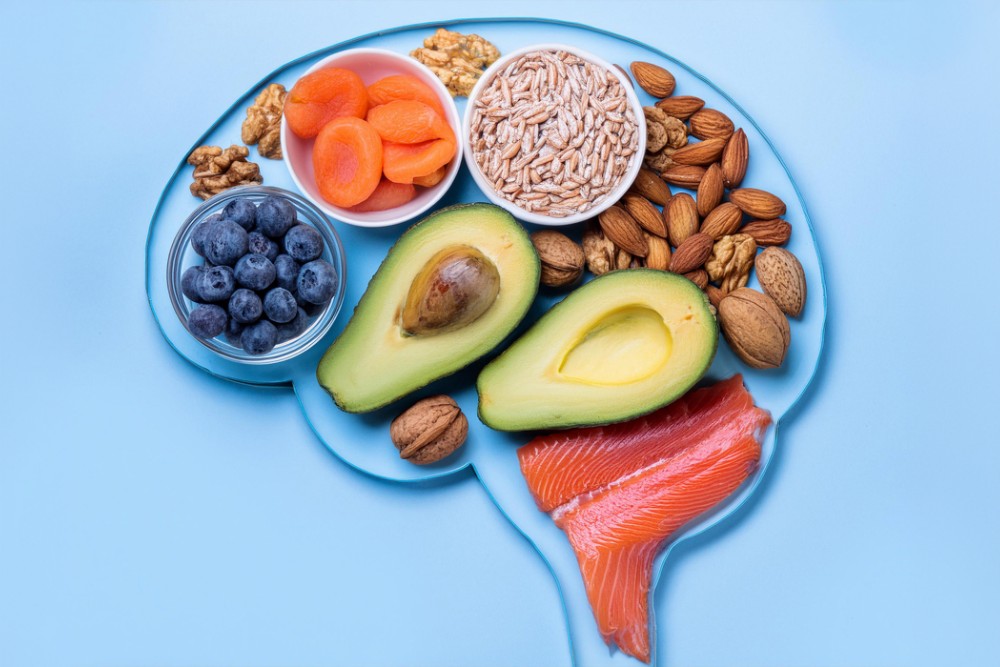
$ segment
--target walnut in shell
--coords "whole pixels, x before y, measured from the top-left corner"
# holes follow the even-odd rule
[[[452,453],[462,446],[467,438],[468,428],[467,419],[453,399],[445,395],[437,395],[420,400],[393,420],[390,426],[390,437],[400,453],[400,457],[419,465],[423,465],[439,461]]]

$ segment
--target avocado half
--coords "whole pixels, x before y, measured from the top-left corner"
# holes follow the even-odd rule
[[[678,275],[645,268],[607,273],[580,287],[547,312],[537,323],[480,372],[477,383],[480,420],[494,429],[508,431],[563,428],[617,422],[646,414],[679,398],[702,377],[712,363],[718,342],[718,326],[703,292],[694,283]]]
[[[526,232],[508,212],[490,203],[462,204],[438,210],[408,229],[395,243],[370,282],[345,329],[325,353],[317,368],[317,379],[342,410],[354,413],[368,412],[388,404],[437,379],[452,374],[492,350],[517,326],[529,309],[538,290],[540,269],[538,257]],[[474,321],[429,335],[415,335],[403,329],[402,317],[411,289],[435,258],[452,249],[471,249],[478,256],[490,260],[500,278],[496,298]]]

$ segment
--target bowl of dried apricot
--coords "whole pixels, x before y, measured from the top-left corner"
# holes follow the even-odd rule
[[[430,70],[412,58],[384,49],[361,48],[341,51],[318,62],[298,79],[287,95],[281,125],[281,140],[285,155],[285,163],[295,184],[317,207],[337,220],[364,227],[384,227],[414,218],[433,206],[449,189],[461,165],[463,151],[458,110],[446,88]]]

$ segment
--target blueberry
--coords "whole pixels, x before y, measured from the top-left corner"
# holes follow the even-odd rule
[[[273,263],[279,253],[279,248],[278,244],[258,231],[252,231],[248,236],[248,251],[252,253],[262,254]]]
[[[190,243],[195,252],[204,257],[206,252],[205,247],[208,233],[211,229],[213,224],[223,219],[221,215],[217,213],[207,217],[196,226],[192,234]]]
[[[303,224],[299,224],[289,229],[284,238],[284,246],[287,254],[297,261],[304,263],[317,259],[321,256],[324,246],[323,239],[320,233],[313,227]]]
[[[202,274],[207,270],[205,266],[192,266],[185,270],[182,276],[181,283],[181,291],[187,298],[196,303],[204,303],[205,301],[201,296],[198,290],[198,282]]]
[[[338,283],[338,277],[334,268],[331,264],[323,260],[314,260],[302,266],[297,277],[297,292],[302,299],[313,304],[324,304],[330,301],[336,291]]]
[[[241,288],[234,291],[228,303],[228,307],[229,313],[233,320],[243,324],[248,324],[257,321],[261,316],[263,312],[263,306],[260,297],[254,292],[248,289]]]
[[[227,266],[214,266],[204,270],[200,276],[196,285],[197,292],[205,302],[218,302],[228,300],[235,288],[234,270]]]
[[[294,318],[289,322],[277,325],[277,342],[282,343],[292,339],[304,332],[308,325],[310,320],[309,316],[303,308],[298,307]]]
[[[275,268],[272,262],[262,254],[252,253],[241,257],[237,263],[234,271],[236,279],[241,286],[255,290],[263,290],[270,286],[275,278]]]
[[[286,254],[280,254],[273,261],[276,271],[276,280],[278,286],[292,292],[296,291],[296,284],[298,273],[300,269],[300,264],[290,256]]]
[[[260,355],[265,354],[273,349],[276,343],[277,335],[277,331],[274,325],[267,320],[261,320],[246,327],[241,336],[241,340],[244,350],[253,355]]]
[[[257,221],[258,229],[266,235],[274,239],[281,238],[296,222],[296,209],[289,201],[283,198],[268,195],[260,204],[257,211]]]
[[[277,287],[267,292],[263,303],[264,311],[269,319],[276,324],[289,322],[295,318],[298,307],[295,298],[292,293],[282,287]]]
[[[246,324],[241,323],[230,317],[230,318],[223,333],[227,342],[238,348],[242,348],[241,336]]]
[[[232,221],[224,219],[213,224],[207,234],[205,245],[205,257],[214,264],[233,266],[248,250],[248,234],[241,226]]]
[[[235,222],[249,232],[253,230],[256,224],[256,218],[257,208],[249,199],[234,199],[227,203],[223,210],[222,215],[226,218]]]
[[[191,333],[200,338],[209,339],[219,335],[225,329],[227,318],[225,311],[219,305],[200,305],[191,311],[188,320],[188,327]]]

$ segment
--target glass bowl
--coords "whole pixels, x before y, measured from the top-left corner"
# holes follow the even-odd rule
[[[183,294],[181,284],[183,274],[189,267],[206,263],[191,246],[191,238],[197,225],[210,215],[221,212],[227,203],[235,199],[246,198],[258,204],[268,196],[277,196],[289,201],[295,208],[298,220],[315,228],[323,236],[324,248],[321,258],[333,265],[338,277],[336,291],[332,299],[319,310],[313,313],[305,330],[297,336],[276,345],[269,353],[254,356],[227,341],[224,333],[212,339],[203,339],[190,334],[197,340],[223,358],[247,365],[265,365],[287,361],[308,350],[329,331],[341,308],[344,299],[346,284],[346,261],[342,243],[335,229],[327,217],[309,201],[294,192],[270,186],[241,186],[226,190],[200,204],[182,224],[171,246],[168,257],[166,277],[169,297],[174,310],[187,330],[189,313],[198,305]]]

